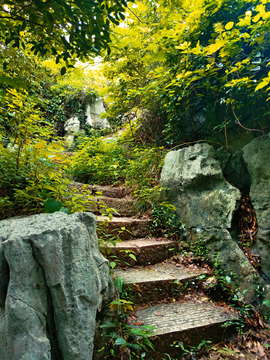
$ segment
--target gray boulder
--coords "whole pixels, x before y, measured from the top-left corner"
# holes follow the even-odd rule
[[[175,207],[179,218],[184,224],[188,232],[190,241],[198,242],[202,241],[208,251],[208,256],[214,262],[217,254],[226,273],[234,272],[241,291],[248,290],[245,294],[245,299],[255,304],[257,301],[256,292],[256,288],[264,283],[263,281],[249,262],[246,256],[238,246],[237,239],[233,239],[231,235],[233,215],[237,209],[240,196],[239,190],[231,185],[224,179],[220,165],[216,158],[215,150],[209,144],[195,144],[197,145],[176,151],[169,152],[165,158],[164,164],[161,175],[161,186],[165,188],[164,195]]]
[[[59,212],[52,214],[43,214],[20,218],[0,221],[0,354],[1,359],[10,360],[63,359],[67,360],[92,359],[94,338],[97,312],[114,297],[114,289],[110,275],[107,261],[99,252],[95,227],[95,217],[90,213],[77,213],[69,216]]]
[[[211,227],[230,228],[233,214],[237,206],[237,202],[240,198],[240,194],[239,190],[230,185],[224,178],[219,163],[215,158],[215,153],[213,148],[207,144],[197,144],[193,146],[181,150],[169,152],[166,157],[162,171],[160,183],[162,187],[170,189],[166,192],[166,196],[171,203],[176,206],[178,215],[187,228],[193,228],[200,227],[207,228]]]
[[[105,112],[105,108],[104,107],[102,98],[97,98],[92,102],[86,105],[86,109],[85,116],[86,119],[85,122],[96,130],[97,130],[110,127],[109,123],[106,118],[101,118],[101,113]]]
[[[64,129],[66,138],[66,143],[68,147],[71,147],[74,142],[75,134],[76,133],[80,131],[80,122],[78,118],[79,117],[74,116],[67,120],[64,125]]]
[[[270,254],[270,179],[270,134],[267,136],[263,136],[255,139],[243,148],[243,157],[248,169],[251,178],[250,197],[255,211],[258,224],[258,230],[256,242],[252,252],[254,252],[261,256],[262,275],[269,283],[270,279],[270,264],[269,260]]]
[[[80,122],[78,118],[78,117],[74,116],[76,117],[72,117],[65,122],[64,127],[64,131],[65,129],[66,134],[71,134],[80,130]]]
[[[219,160],[222,171],[225,178],[228,182],[246,194],[248,194],[250,190],[251,183],[251,179],[245,163],[243,159],[243,153],[242,148],[233,154],[228,152],[223,148],[219,148],[216,152],[216,156],[217,160]]]

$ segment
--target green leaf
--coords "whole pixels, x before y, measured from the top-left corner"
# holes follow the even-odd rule
[[[53,213],[59,211],[63,206],[62,202],[57,201],[54,199],[50,198],[46,200],[45,205],[45,212],[48,213]]]
[[[228,30],[232,29],[233,25],[234,27],[234,22],[230,21],[232,22],[228,22],[225,26],[225,29]]]
[[[60,212],[66,213],[68,216],[70,214],[70,210],[69,209],[65,207],[61,207],[60,210]]]
[[[137,261],[136,256],[133,254],[129,254],[129,257],[135,261]]]
[[[117,288],[120,293],[122,292],[123,282],[121,277],[117,277],[115,284]]]
[[[255,89],[255,92],[263,88],[269,84],[269,82],[264,81],[260,83],[259,83]]]
[[[114,322],[106,321],[105,323],[100,325],[101,328],[108,328],[113,327],[113,329],[116,325],[116,323]]]
[[[66,68],[64,65],[61,69],[61,75],[64,75],[66,72]]]
[[[150,340],[146,338],[144,338],[143,341],[144,344],[148,346],[152,349],[154,350],[154,347]]]
[[[263,304],[270,307],[270,300],[266,300],[262,302],[264,303]]]
[[[4,89],[0,89],[0,97],[2,97],[2,98],[6,96],[6,90]]]
[[[113,216],[110,212],[108,215],[109,220],[111,221],[113,218]]]
[[[256,66],[256,67],[251,69],[250,71],[258,71],[262,68],[260,66]]]
[[[113,270],[115,268],[116,264],[113,260],[111,263],[110,261],[110,266]]]
[[[122,345],[122,346],[126,344],[127,343],[126,340],[120,337],[118,337],[115,342],[115,345]]]
[[[142,346],[138,344],[134,344],[130,343],[128,345],[129,347],[134,349],[137,350],[141,350],[142,348]]]

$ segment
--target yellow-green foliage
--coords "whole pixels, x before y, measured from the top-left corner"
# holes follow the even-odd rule
[[[7,81],[7,77],[2,75],[6,82],[1,84],[3,91],[0,95],[1,104],[0,109],[0,219],[17,215],[44,212],[46,200],[51,198],[59,201],[71,212],[85,210],[87,201],[83,195],[79,195],[67,187],[70,182],[66,175],[67,160],[62,157],[64,149],[63,143],[55,137],[54,123],[48,117],[46,103],[42,98],[44,94],[44,84],[52,84],[50,77],[41,65],[36,67],[29,57],[20,52],[17,59],[29,59],[29,69],[21,72],[23,88],[19,85],[15,90],[13,81]],[[16,73],[11,64],[6,66],[6,70],[2,70],[2,74],[7,74],[16,77]],[[26,74],[30,75],[28,80]]]
[[[127,113],[142,113],[142,123],[152,122],[152,129],[158,124],[154,122],[159,116],[159,137],[167,144],[171,145],[176,142],[201,138],[203,128],[210,137],[215,136],[220,138],[219,130],[225,130],[221,140],[225,142],[227,124],[235,131],[234,124],[239,125],[241,121],[249,120],[258,131],[263,131],[265,126],[269,128],[267,103],[270,79],[270,64],[269,60],[270,40],[269,34],[270,22],[270,3],[266,0],[207,0],[156,1],[143,0],[136,3],[126,21],[125,27],[117,28],[112,43],[112,52],[103,69],[109,83],[109,110],[107,116],[112,122],[119,123],[127,119]],[[192,130],[187,132],[186,127]],[[150,132],[148,127],[145,132]]]
[[[71,161],[70,171],[76,180],[86,182],[92,184],[113,184],[118,183],[125,184],[134,189],[138,187],[146,186],[150,187],[156,184],[163,163],[163,159],[165,155],[163,148],[138,145],[135,145],[131,142],[124,142],[120,140],[107,138],[100,138],[96,137],[91,139],[85,138],[80,146],[78,151]]]

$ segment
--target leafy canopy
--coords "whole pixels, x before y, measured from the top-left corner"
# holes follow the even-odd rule
[[[125,0],[118,0],[114,1],[106,0],[73,0],[69,1],[57,0],[33,0],[29,1],[19,0],[15,1],[9,0],[1,0],[0,21],[0,39],[6,46],[10,43],[16,48],[30,46],[35,55],[48,56],[55,55],[58,62],[60,58],[66,61],[71,58],[77,58],[82,59],[90,55],[99,53],[101,49],[109,49],[108,44],[110,40],[110,24],[116,24],[125,19],[124,13],[126,4]]]
[[[128,120],[135,116],[140,117],[142,125],[150,141],[162,141],[169,145],[176,144],[186,139],[190,141],[202,138],[216,139],[227,144],[228,129],[235,133],[235,125],[247,129],[251,128],[263,133],[269,124],[267,104],[270,76],[269,61],[270,39],[269,35],[270,21],[270,3],[266,0],[202,0],[156,1],[144,0],[138,2],[127,19],[125,28],[117,28],[113,38],[111,55],[107,57],[104,72],[109,82],[108,92],[110,104],[108,118],[115,123],[125,122],[129,113]]]

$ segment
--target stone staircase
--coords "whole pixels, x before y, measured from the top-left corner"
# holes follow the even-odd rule
[[[191,287],[197,288],[198,277],[202,275],[209,275],[206,269],[198,267],[184,267],[178,264],[174,257],[179,250],[179,243],[166,238],[158,238],[150,236],[149,219],[136,218],[136,206],[131,198],[130,193],[124,188],[94,186],[86,185],[90,195],[98,195],[95,199],[97,206],[89,205],[89,209],[99,215],[99,203],[116,209],[118,214],[111,219],[97,215],[97,223],[101,225],[106,219],[106,236],[114,236],[118,234],[122,241],[110,246],[110,257],[117,260],[117,266],[113,271],[113,276],[121,278],[128,288],[130,299],[134,303],[135,311],[127,320],[132,327],[139,327],[143,325],[154,326],[153,334],[150,338],[155,348],[155,353],[149,354],[155,359],[163,359],[162,354],[166,353],[174,357],[174,360],[180,359],[181,349],[171,344],[180,342],[185,348],[189,346],[198,346],[202,340],[207,340],[216,343],[231,335],[234,331],[234,327],[221,327],[226,322],[238,318],[238,313],[214,303],[198,290],[191,295],[185,293],[184,289]],[[76,188],[79,192],[83,184],[74,183]],[[130,252],[136,256],[136,261],[129,256]]]

